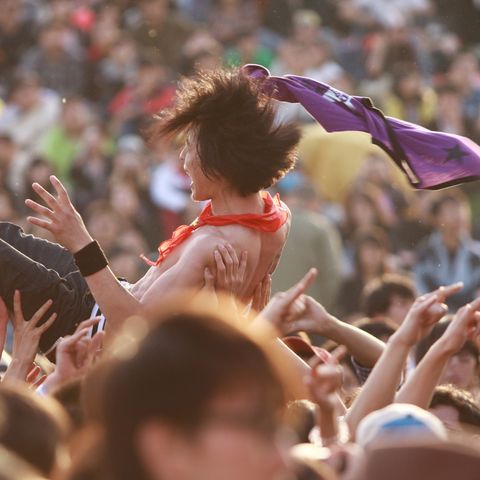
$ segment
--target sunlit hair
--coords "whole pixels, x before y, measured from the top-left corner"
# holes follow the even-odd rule
[[[283,387],[267,356],[261,348],[241,331],[212,315],[205,315],[185,313],[167,316],[152,330],[140,344],[134,356],[119,361],[106,375],[99,414],[106,426],[106,462],[112,470],[114,480],[144,479],[148,478],[137,451],[135,440],[141,426],[150,421],[157,420],[169,425],[187,437],[193,437],[216,412],[211,410],[214,400],[231,395],[247,395],[256,413],[256,424],[258,428],[271,428],[285,401]]]
[[[209,178],[223,177],[243,197],[271,186],[294,167],[296,147],[301,137],[300,129],[295,124],[276,124],[275,102],[261,92],[261,85],[253,80],[240,70],[217,69],[212,71],[204,71],[181,81],[175,102],[172,108],[160,114],[158,123],[151,128],[155,140],[164,135],[173,136],[193,128],[196,134],[196,145],[202,171]]]

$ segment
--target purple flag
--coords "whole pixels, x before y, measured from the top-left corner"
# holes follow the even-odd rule
[[[267,69],[258,65],[247,65],[242,68],[250,77],[264,82],[264,92],[277,100],[292,103],[300,103],[309,113],[327,132],[346,131],[362,131],[370,134],[373,143],[381,147],[405,173],[413,187],[420,189],[438,189],[480,179],[480,147],[469,139],[461,136],[431,131],[417,125],[389,117],[385,117],[379,109],[375,108],[369,98],[350,96],[327,85],[305,77],[296,76],[272,77]]]

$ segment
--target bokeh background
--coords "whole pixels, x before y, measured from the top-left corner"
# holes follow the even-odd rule
[[[273,75],[295,74],[311,77],[347,93],[371,97],[386,115],[413,122],[428,128],[463,135],[480,142],[480,1],[474,0],[118,0],[0,0],[0,220],[20,223],[27,232],[46,237],[26,222],[25,198],[38,199],[30,184],[35,181],[49,187],[48,175],[55,174],[63,181],[93,237],[98,238],[116,273],[134,283],[147,269],[139,254],[154,252],[161,241],[168,238],[178,225],[191,222],[203,206],[190,201],[189,178],[184,174],[178,155],[182,142],[149,144],[147,132],[156,112],[171,105],[179,79],[201,69],[257,63],[269,68]],[[347,322],[362,316],[361,291],[371,280],[386,273],[398,273],[414,280],[419,290],[426,288],[420,265],[427,247],[439,232],[458,232],[457,247],[445,249],[450,278],[467,277],[474,293],[480,285],[480,190],[478,182],[453,189],[459,207],[438,212],[433,207],[444,192],[415,192],[394,165],[378,148],[371,145],[368,135],[353,132],[328,134],[298,105],[279,105],[278,121],[296,121],[305,125],[297,167],[274,188],[295,213],[291,235],[274,281],[274,290],[289,288],[311,265],[319,268],[319,277],[308,292]]]

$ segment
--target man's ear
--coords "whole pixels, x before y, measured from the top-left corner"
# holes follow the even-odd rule
[[[136,437],[135,444],[139,458],[144,468],[153,480],[181,480],[185,475],[186,466],[188,465],[187,453],[187,443],[185,438],[178,429],[159,420],[153,419],[141,425],[137,432]]]

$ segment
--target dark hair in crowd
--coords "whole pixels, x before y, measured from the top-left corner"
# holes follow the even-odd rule
[[[455,189],[449,189],[447,193],[442,193],[439,198],[434,201],[431,206],[431,213],[435,216],[439,214],[441,209],[444,204],[450,202],[454,203],[458,205],[464,205],[468,204],[468,200],[465,194],[461,190]]]
[[[58,447],[61,443],[66,440],[68,427],[67,415],[57,403],[50,399],[44,399],[31,395],[29,391],[16,387],[2,385],[0,392],[0,443],[34,467],[48,478],[54,466]]]
[[[246,196],[271,186],[288,172],[295,165],[295,150],[301,136],[299,128],[292,124],[276,124],[275,106],[273,100],[263,94],[259,83],[249,79],[248,75],[240,70],[217,69],[213,71],[206,71],[181,81],[174,106],[169,110],[161,114],[160,121],[152,129],[155,138],[164,135],[174,135],[185,132],[189,128],[193,128],[196,135],[197,150],[202,171],[209,178],[224,177],[241,196]]]
[[[144,479],[148,478],[136,451],[135,437],[140,427],[150,420],[159,420],[171,426],[186,436],[194,436],[213,412],[209,412],[212,401],[228,393],[241,392],[253,395],[252,403],[256,406],[255,424],[260,428],[273,429],[276,416],[284,405],[284,394],[282,385],[262,349],[244,334],[232,326],[212,316],[186,313],[168,317],[156,326],[140,345],[136,355],[112,367],[105,381],[104,399],[102,403],[107,432],[106,445],[108,465],[116,480]]]
[[[435,325],[429,335],[424,339],[418,343],[416,350],[416,363],[418,364],[425,355],[429,349],[444,333],[453,318],[453,315],[448,315]],[[478,367],[480,351],[476,342],[471,340],[467,340],[459,351],[465,351],[470,353],[475,359]]]
[[[390,304],[394,295],[409,299],[415,299],[415,289],[413,281],[409,278],[405,276],[396,274],[384,274],[379,278],[371,281],[365,288],[362,294],[365,315],[371,318],[377,315],[384,315],[390,307]]]
[[[480,427],[480,409],[476,403],[473,395],[469,392],[455,387],[455,386],[447,384],[447,385],[436,386],[429,408],[434,408],[440,405],[450,406],[459,412],[459,422],[461,423]]]
[[[385,338],[388,338],[395,333],[399,326],[393,321],[387,317],[382,318],[373,320],[369,318],[365,318],[355,322],[354,326],[368,333],[378,339],[384,341]]]

